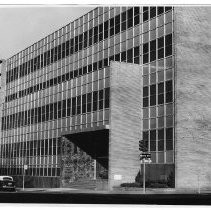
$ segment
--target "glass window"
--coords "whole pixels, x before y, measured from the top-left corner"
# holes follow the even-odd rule
[[[127,39],[131,39],[133,36],[133,28],[129,29],[127,32],[128,34]]]
[[[160,59],[164,58],[164,48],[160,48],[158,51],[158,59]]]
[[[155,51],[156,49],[156,40],[152,40],[154,41],[150,41],[150,51]]]
[[[156,93],[156,85],[151,85],[150,88],[150,95],[155,95]]]
[[[148,95],[148,86],[147,86],[143,88],[143,97],[149,96]]]
[[[158,97],[158,104],[163,104],[164,102],[164,94],[159,94]]]
[[[156,151],[156,141],[150,141],[150,151]]]
[[[143,129],[145,130],[149,128],[148,121],[150,120],[147,119],[145,120],[143,120]]]
[[[150,40],[152,40],[156,39],[156,30],[152,30],[151,32],[150,30]]]
[[[172,34],[169,34],[165,36],[165,44],[166,46],[171,45],[172,45]]]
[[[158,141],[158,151],[164,151],[164,141],[162,140],[160,141]],[[163,158],[163,153],[159,154],[162,155],[162,157],[160,161],[158,162],[162,162],[165,160]],[[159,158],[160,160],[160,155]]]
[[[164,93],[164,83],[159,83],[158,86],[158,94]]]
[[[166,119],[166,127],[172,127],[173,125],[173,116],[167,116]]]
[[[152,95],[154,96],[150,96],[150,106],[152,106],[156,105],[156,95]]]
[[[149,32],[145,33],[143,35],[143,43],[149,42]]]
[[[173,74],[172,69],[168,69],[167,71],[166,69],[166,80],[172,80],[173,78]]]
[[[149,54],[147,53],[148,54],[144,54],[143,57],[143,64],[150,62],[149,61]]]
[[[137,35],[134,39],[134,47],[137,46],[139,46],[140,42],[139,43],[140,39],[139,41],[140,37],[138,36]]]
[[[157,14],[159,15],[163,13],[164,13],[164,7],[157,7]]]
[[[162,105],[160,106],[158,106],[158,116],[163,116],[164,114],[164,106]]]
[[[172,11],[171,11],[165,14],[165,23],[173,22],[172,21]]]
[[[156,116],[156,107],[151,107],[150,110],[150,118],[155,118]]]
[[[150,129],[155,129],[156,127],[156,118],[151,118],[150,121]]]
[[[145,43],[144,45],[143,43],[143,54],[150,52],[149,51],[149,43]]]
[[[166,92],[166,103],[172,102],[173,100],[173,96],[172,92],[168,92],[167,94]]]
[[[171,68],[173,64],[172,65],[173,60],[172,62],[172,57],[168,57],[167,59],[166,57],[166,69]]]
[[[158,74],[158,82],[160,82],[164,81],[164,71],[159,71]]]
[[[173,150],[173,141],[171,141],[167,140],[166,143],[166,150]]]
[[[156,140],[156,130],[150,130],[150,141]]]
[[[164,46],[164,37],[160,37],[159,39],[158,37],[158,48],[163,48]]]
[[[135,57],[139,56],[139,47],[134,47],[134,57]]]
[[[166,140],[172,140],[173,138],[173,128],[167,128],[166,131]]]
[[[143,139],[144,141],[148,141],[149,140],[149,136],[148,131],[144,131],[143,134]]]
[[[144,108],[143,111],[143,118],[148,118],[149,116],[149,109],[148,108]]]
[[[156,51],[151,51],[150,54],[150,62],[156,60]]]
[[[165,34],[173,33],[172,32],[172,23],[169,23],[165,25]]]
[[[164,27],[162,26],[158,28],[158,37],[160,37],[164,36]]]
[[[165,82],[166,86],[166,92],[169,92],[173,90],[172,81],[172,80],[168,81]]]
[[[166,107],[166,115],[173,115],[173,104],[167,104]]]
[[[148,101],[148,97],[144,97],[146,98],[143,98],[143,107],[148,107],[149,103]]]
[[[152,84],[156,83],[156,73],[154,73],[150,75],[150,84]]]
[[[160,128],[164,127],[164,117],[159,117],[158,120],[158,128]]]
[[[143,86],[148,86],[149,84],[149,75],[144,75],[143,78]]]
[[[168,45],[170,46],[166,46],[165,51],[165,55],[166,57],[172,55],[172,45]]]
[[[126,21],[126,12],[123,12],[121,15],[121,20],[122,22]]]
[[[172,7],[165,7],[165,12],[170,11],[168,10],[172,10]]]
[[[143,75],[145,75],[149,73],[149,65],[143,65]]]
[[[158,140],[163,140],[164,138],[164,129],[159,129],[158,132]]]
[[[145,11],[143,14],[143,22],[147,21],[149,19],[148,15],[149,17],[148,11]]]
[[[150,21],[150,30],[152,30],[156,28],[156,18],[155,18],[151,20]]]
[[[158,61],[158,70],[163,70],[164,68],[164,60],[162,59]]]
[[[156,16],[156,7],[150,7],[150,18],[152,18]]]
[[[160,15],[158,18],[158,27],[162,26],[163,24],[164,26],[164,15]]]

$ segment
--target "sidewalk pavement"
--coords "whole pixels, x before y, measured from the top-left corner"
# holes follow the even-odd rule
[[[144,194],[143,189],[144,188],[124,189],[115,189],[112,191],[93,190],[85,189],[65,188],[25,188],[23,191],[23,188],[17,188],[17,191],[20,192],[26,192],[45,193],[85,193],[104,194]],[[202,190],[196,189],[185,189],[165,188],[149,189],[150,188],[146,189],[145,194],[211,194],[211,189],[200,189]]]

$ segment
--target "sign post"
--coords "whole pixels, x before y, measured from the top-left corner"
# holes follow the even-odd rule
[[[145,180],[145,163],[148,162],[146,163],[151,163],[151,155],[148,151],[148,146],[146,145],[148,145],[146,141],[142,140],[140,140],[139,143],[139,149],[141,153],[140,156],[141,163],[143,163],[143,191],[144,195],[146,191]]]
[[[28,165],[24,165],[23,170],[23,190],[24,192],[24,188],[25,178],[25,172],[28,168]]]
[[[146,191],[145,188],[145,159],[143,159],[143,191],[144,195]]]
[[[145,176],[146,176],[145,173],[146,169],[144,168],[146,167],[145,164],[147,163],[151,163],[151,159],[149,158],[151,158],[151,154],[149,153],[142,153],[141,155],[140,153],[140,159],[142,164],[143,162],[143,192],[145,195],[146,191],[146,186],[145,181],[146,183]]]

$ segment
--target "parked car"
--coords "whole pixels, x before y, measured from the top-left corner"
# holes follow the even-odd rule
[[[0,190],[6,190],[13,191],[17,190],[15,188],[15,182],[11,176],[0,176]]]

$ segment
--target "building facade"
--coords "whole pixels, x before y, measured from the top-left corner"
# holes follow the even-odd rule
[[[146,167],[147,179],[152,180],[167,180],[172,179],[172,187],[191,187],[193,182],[198,179],[197,172],[193,180],[184,180],[184,171],[187,165],[191,166],[191,158],[186,164],[180,164],[180,158],[187,154],[192,155],[188,145],[182,143],[182,139],[187,137],[188,129],[183,129],[182,134],[178,130],[185,128],[180,117],[184,115],[181,102],[188,106],[189,102],[182,93],[183,78],[182,67],[187,68],[185,59],[188,53],[183,57],[183,42],[188,43],[189,36],[194,39],[196,43],[205,43],[200,38],[208,39],[209,33],[202,33],[209,19],[203,20],[199,23],[194,17],[209,13],[209,8],[192,8],[162,7],[98,7],[50,35],[10,58],[6,61],[5,94],[3,102],[0,150],[0,173],[15,176],[17,181],[22,179],[23,165],[27,165],[26,176],[28,185],[33,187],[44,186],[48,187],[69,186],[74,183],[93,180],[106,185],[109,189],[124,182],[134,182],[139,173],[140,167],[138,144],[141,139],[151,154],[152,163]],[[190,31],[199,33],[192,37]],[[203,180],[208,180],[209,171]],[[208,132],[206,138],[210,138],[210,132]],[[182,100],[176,99],[181,94]],[[210,95],[206,100],[210,102]],[[180,151],[184,152],[180,157]],[[191,116],[189,121],[194,120]],[[204,114],[205,118],[209,115]]]

